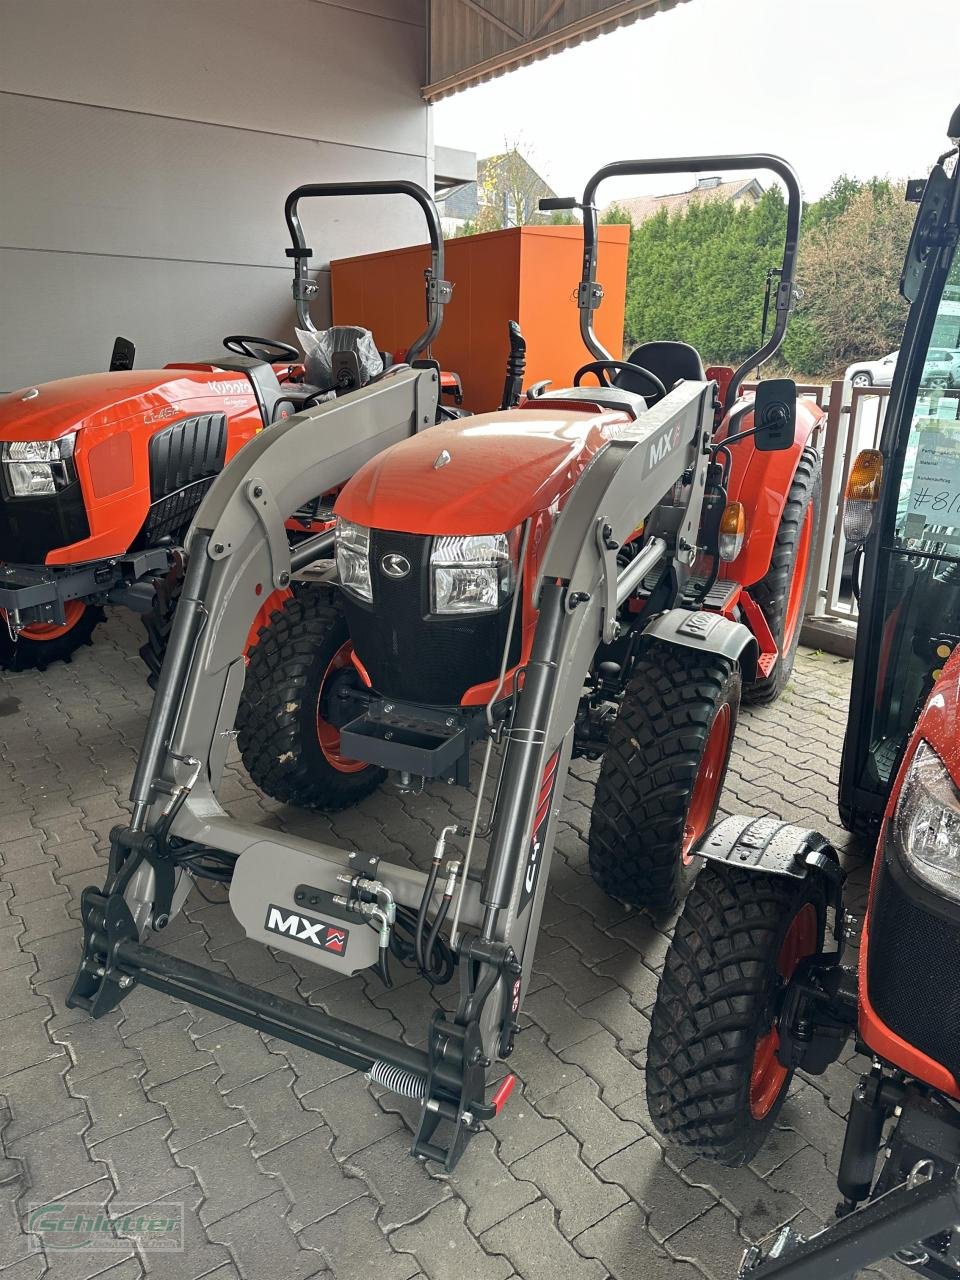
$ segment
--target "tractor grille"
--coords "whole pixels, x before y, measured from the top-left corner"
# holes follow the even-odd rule
[[[90,531],[79,481],[74,481],[55,494],[30,497],[10,497],[6,493],[0,494],[0,560],[13,564],[41,565],[49,552],[87,538]]]
[[[424,536],[371,529],[369,549],[374,603],[369,607],[343,592],[343,603],[355,649],[379,694],[400,700],[443,706],[458,705],[467,688],[498,677],[507,633],[510,605],[509,599],[497,614],[435,618],[429,616],[429,557],[432,539]],[[410,561],[411,571],[404,579],[390,579],[379,570],[382,557],[388,553],[398,553]],[[520,612],[519,608],[508,662],[514,666],[520,654]]]
[[[955,978],[960,969],[960,925],[926,911],[902,891],[884,860],[879,872],[870,912],[867,990],[873,1008],[888,1028],[911,1045],[950,1070],[960,1081],[960,987]]]

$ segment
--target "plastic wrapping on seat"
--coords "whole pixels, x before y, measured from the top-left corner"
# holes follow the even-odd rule
[[[295,330],[305,354],[305,371],[307,383],[324,390],[344,389],[345,385],[342,375],[345,363],[338,357],[345,353],[352,353],[356,356],[360,380],[358,385],[365,385],[384,371],[383,361],[371,332],[359,326],[334,326],[328,329],[317,331]]]

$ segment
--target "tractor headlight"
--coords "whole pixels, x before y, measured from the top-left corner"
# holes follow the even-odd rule
[[[335,529],[335,554],[337,570],[341,586],[356,597],[367,602],[373,602],[369,555],[370,532],[368,528],[350,522],[338,517]]]
[[[960,900],[960,794],[948,770],[935,750],[925,742],[921,742],[907,771],[893,819],[894,831],[905,859],[917,878],[940,893]]]
[[[74,481],[76,477],[73,461],[76,432],[55,440],[31,442],[7,441],[0,445],[0,462],[3,466],[6,492],[12,497],[53,495]]]
[[[510,596],[515,588],[519,566],[520,526],[508,534],[441,536],[435,538],[430,557],[430,608],[434,615],[495,613]]]

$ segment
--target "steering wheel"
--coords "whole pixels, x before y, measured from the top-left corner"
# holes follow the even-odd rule
[[[298,364],[303,359],[301,352],[292,345],[279,341],[248,335],[230,335],[223,340],[224,347],[232,353],[270,362],[288,359]]]
[[[607,373],[611,370],[626,370],[641,376],[653,387],[659,395],[666,396],[667,390],[662,380],[650,371],[638,365],[629,362],[609,359],[590,362],[580,367],[574,376],[574,387],[580,386],[581,378],[588,373],[594,374],[601,386],[611,386]]]

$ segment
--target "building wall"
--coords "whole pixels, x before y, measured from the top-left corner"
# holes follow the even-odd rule
[[[138,368],[213,355],[225,333],[252,333],[292,340],[293,313],[283,202],[288,191],[304,182],[405,177],[432,186],[432,141],[429,110],[420,97],[426,59],[425,0],[97,0],[0,0],[0,390],[106,367],[116,334],[135,340]],[[396,198],[316,200],[302,213],[315,267],[327,283],[329,258],[423,241],[423,220],[413,203]],[[329,322],[329,301],[319,301],[315,323]]]

